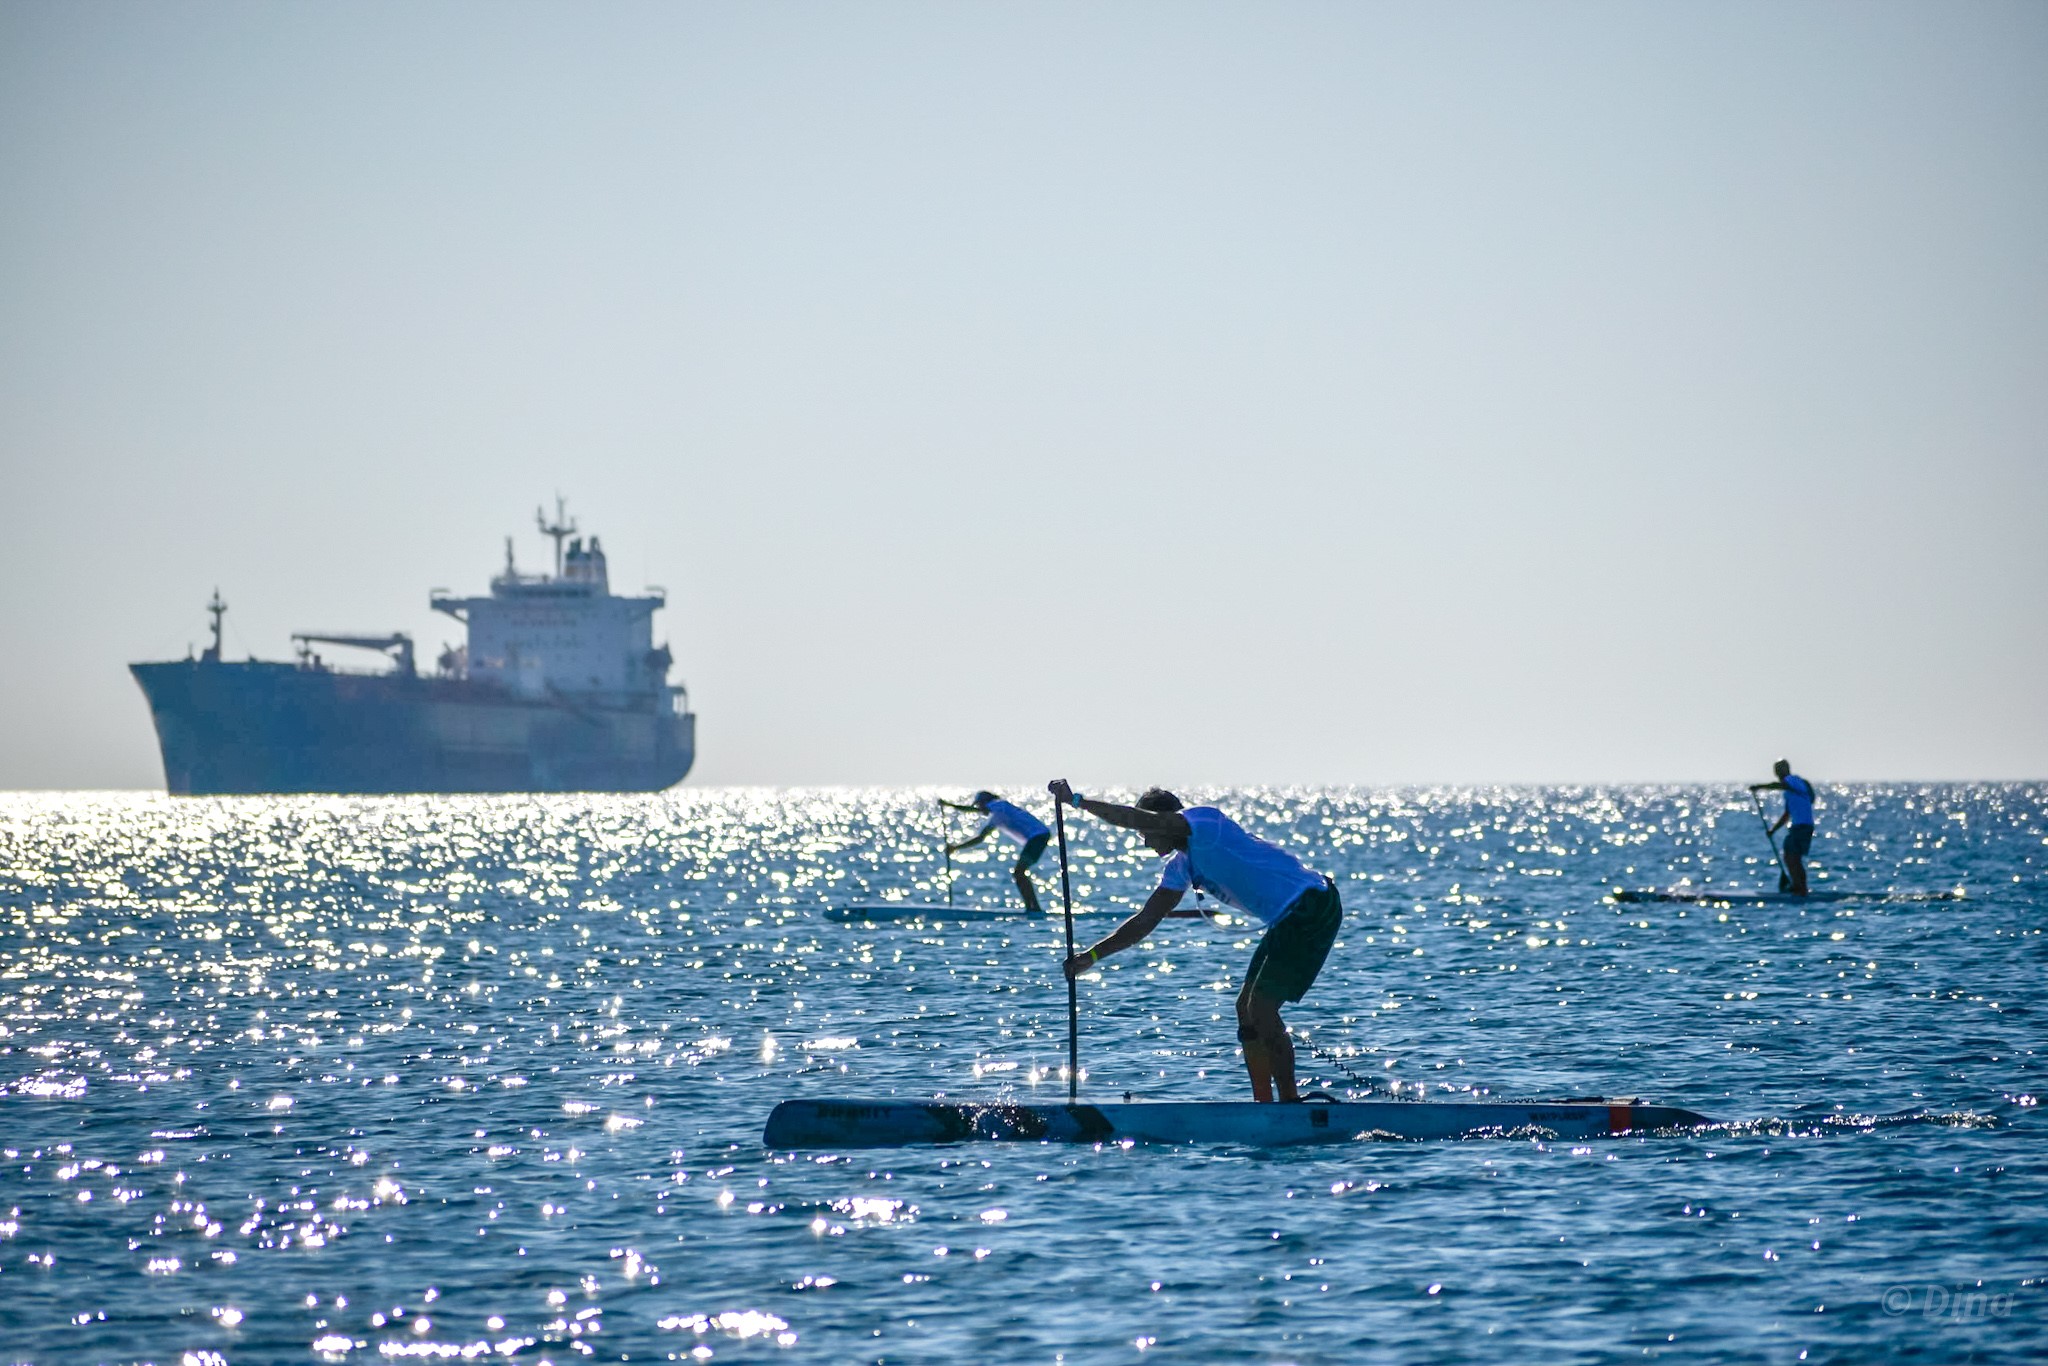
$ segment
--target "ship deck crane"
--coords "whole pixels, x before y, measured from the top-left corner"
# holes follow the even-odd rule
[[[416,674],[414,644],[409,634],[400,632],[382,636],[308,633],[294,633],[292,639],[302,645],[325,644],[382,651],[393,655],[399,673],[409,677]]]

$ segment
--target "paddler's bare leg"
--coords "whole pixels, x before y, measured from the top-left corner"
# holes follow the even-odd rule
[[[1035,891],[1035,887],[1024,864],[1020,864],[1013,869],[1013,879],[1023,898],[1027,913],[1034,915],[1042,914],[1042,910]]]
[[[1262,1103],[1299,1101],[1293,1046],[1275,999],[1248,988],[1240,993],[1237,1002],[1240,1038],[1255,1100]]]
[[[1034,915],[1043,914],[1029,871],[1042,855],[1048,845],[1049,837],[1045,835],[1038,835],[1025,843],[1013,868],[1013,877],[1022,897],[1028,914]]]

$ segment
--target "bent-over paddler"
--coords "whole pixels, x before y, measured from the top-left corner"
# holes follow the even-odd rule
[[[1155,786],[1129,806],[1081,797],[1061,779],[1050,785],[1054,797],[1114,826],[1135,831],[1164,861],[1160,882],[1140,910],[1095,944],[1068,957],[1063,968],[1070,979],[1111,955],[1141,943],[1189,890],[1198,890],[1261,922],[1267,928],[1252,956],[1236,1001],[1238,1034],[1256,1102],[1299,1102],[1293,1046],[1280,1012],[1284,1003],[1300,1001],[1320,973],[1341,922],[1342,908],[1334,881],[1311,870],[1280,846],[1251,835],[1213,806],[1186,807],[1174,793]]]
[[[940,805],[954,810],[979,813],[987,820],[977,833],[962,841],[946,845],[947,856],[979,844],[998,831],[1021,845],[1018,857],[1011,871],[1013,880],[1023,899],[1027,914],[1042,914],[1029,870],[1044,853],[1052,832],[1032,814],[985,789],[973,793],[968,806],[941,800]]]

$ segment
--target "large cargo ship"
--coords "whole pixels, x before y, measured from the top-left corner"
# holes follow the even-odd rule
[[[129,666],[151,707],[170,792],[180,794],[654,791],[681,781],[694,761],[694,718],[685,688],[669,683],[670,651],[653,643],[652,616],[665,602],[658,590],[634,598],[610,593],[604,552],[595,535],[584,541],[558,505],[554,522],[539,514],[540,530],[554,540],[554,573],[528,574],[517,569],[508,537],[504,570],[491,580],[489,597],[431,596],[431,607],[465,624],[466,643],[443,650],[431,675],[418,671],[411,636],[296,633],[297,660],[228,662],[221,647],[225,602],[213,595],[211,644],[194,658]],[[379,672],[334,668],[315,651],[321,645],[384,652],[391,666]]]

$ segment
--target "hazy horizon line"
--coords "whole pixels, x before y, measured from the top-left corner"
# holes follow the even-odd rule
[[[0,787],[0,798],[34,796],[160,795],[195,801],[223,799],[344,797],[366,799],[428,797],[498,798],[566,797],[656,797],[688,792],[779,791],[971,791],[979,789],[1031,796],[1044,795],[1040,788],[1016,784],[976,784],[936,781],[900,782],[744,782],[713,784],[682,784],[649,792],[566,791],[562,792],[438,792],[392,793],[308,792],[226,794],[173,794],[161,787],[44,788]],[[1273,781],[1253,783],[1183,782],[1171,786],[1188,791],[1239,791],[1284,789],[1394,791],[1451,789],[1644,788],[1745,788],[1748,782],[1739,778],[1689,779],[1574,779],[1449,780],[1370,782]],[[1878,786],[2034,786],[2048,784],[2048,777],[1896,777],[1882,778],[1813,779],[1818,789]],[[1107,784],[1095,790],[1136,793],[1144,789],[1136,784]]]

